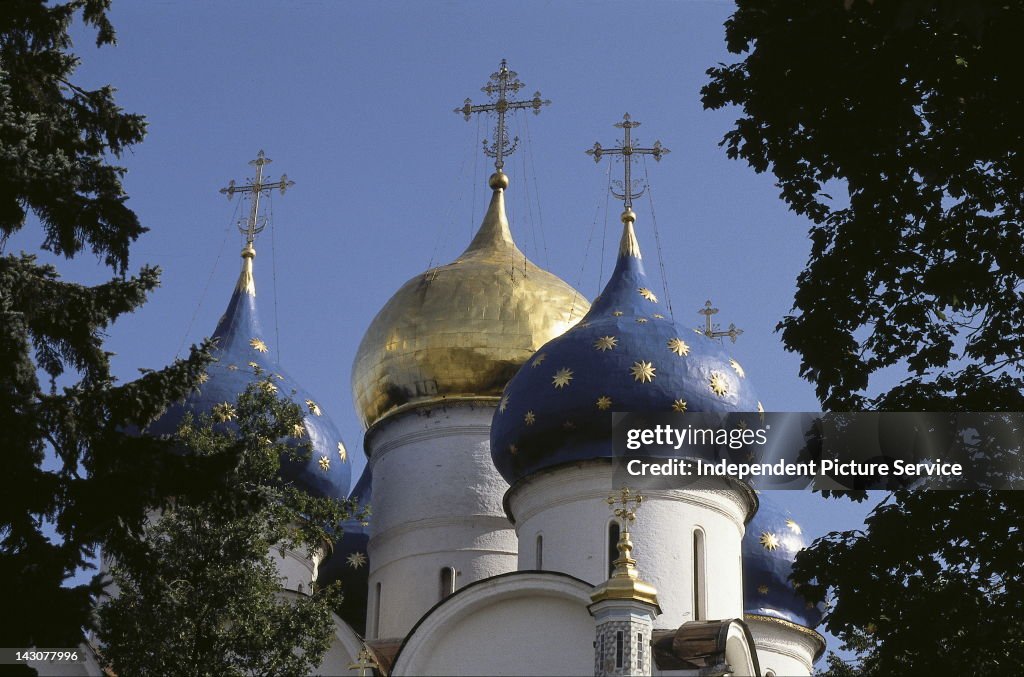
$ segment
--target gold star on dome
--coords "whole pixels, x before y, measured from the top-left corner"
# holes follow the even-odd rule
[[[546,358],[546,354],[542,353],[539,353],[532,362],[531,367],[535,368],[541,364]]]
[[[226,368],[231,371],[237,371],[238,369],[237,365],[233,364],[229,364]]]
[[[292,435],[297,438],[301,438],[305,436],[307,431],[304,425],[300,423],[292,425]]]
[[[655,313],[654,315],[653,313],[653,317],[657,319],[665,319],[665,316],[661,314]]]
[[[518,449],[517,445],[513,444],[508,445],[508,450],[511,455],[515,455],[518,453]]]
[[[740,378],[745,378],[745,372],[739,363],[734,359],[730,359],[730,365]]]
[[[253,338],[249,341],[249,345],[259,352],[264,353],[268,353],[268,347],[262,339],[258,338]]]
[[[602,411],[607,410],[611,407],[612,401],[610,397],[606,396],[600,396],[596,402],[597,408]]]
[[[699,329],[693,329],[694,333],[695,333],[699,335],[705,335],[703,331]]]
[[[651,362],[637,361],[631,368],[631,373],[636,381],[641,383],[654,381],[656,369]]]
[[[197,380],[197,384],[206,384],[209,380],[209,375],[205,372],[203,372],[198,375]]]
[[[722,374],[718,372],[712,372],[709,378],[709,387],[717,396],[725,396],[728,392],[728,382]]]
[[[581,328],[586,328],[590,326],[590,322],[580,322],[580,323],[576,325],[576,327]],[[596,303],[596,298],[595,301]]]
[[[594,348],[602,352],[613,349],[616,347],[618,340],[615,336],[602,336],[593,343]]]
[[[365,565],[367,561],[367,557],[361,552],[356,552],[349,555],[346,559],[347,564],[354,569],[358,569]]]
[[[318,462],[320,468],[325,472],[329,471],[330,465],[330,459],[325,455],[321,455],[321,456]]]
[[[503,395],[500,402],[499,407],[499,413],[503,413],[507,408],[509,400],[509,395]]]
[[[636,321],[639,324],[644,324],[648,322],[649,321],[645,318],[639,317],[641,318],[637,318]]]
[[[780,544],[778,537],[774,534],[769,532],[762,532],[759,539],[759,542],[766,550],[773,551],[778,549]]]
[[[673,404],[672,409],[677,412],[682,413],[687,410],[687,404],[685,400],[680,399],[676,399]]]
[[[535,422],[536,418],[535,413],[531,410],[524,415],[524,421],[526,425],[531,425]]]
[[[680,356],[687,356],[690,351],[690,346],[680,338],[676,337],[671,339],[667,343],[667,347],[673,352]]]
[[[247,363],[247,366],[259,373],[261,368],[259,364],[251,361]]]
[[[305,403],[309,411],[316,416],[321,416],[322,414],[321,410],[317,404],[311,399],[306,399]]]
[[[613,311],[612,315],[616,317],[619,317],[623,315],[623,312],[618,310],[614,311]]]
[[[273,373],[274,378],[276,378],[281,381],[283,381],[285,380],[283,376],[280,374],[275,373],[274,375]]]
[[[227,402],[223,402],[216,405],[212,408],[212,413],[215,420],[219,422],[226,422],[234,419],[236,416],[235,410],[231,404]]]
[[[567,368],[562,368],[556,372],[552,378],[554,387],[560,389],[569,384],[573,377],[573,371]]]
[[[767,585],[763,584],[758,586],[757,590],[759,594],[765,595],[768,593],[769,589]]]
[[[261,388],[266,392],[271,393],[275,393],[279,390],[276,385],[268,381],[261,382]]]
[[[569,420],[566,420],[563,424],[562,428],[568,431],[575,430],[576,428],[576,424]]]
[[[798,524],[792,519],[787,519],[785,523],[786,527],[790,529],[793,532],[798,535],[802,534],[802,531]]]
[[[347,462],[347,450],[343,442],[339,441],[337,444],[337,449],[339,458],[342,463]]]
[[[657,298],[655,294],[651,290],[647,288],[639,288],[638,291],[641,296],[647,300],[652,302],[657,303]]]

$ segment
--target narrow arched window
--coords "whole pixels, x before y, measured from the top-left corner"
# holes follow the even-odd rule
[[[693,620],[706,620],[706,581],[705,562],[706,558],[705,551],[705,536],[703,530],[698,527],[693,532],[692,556],[693,566],[693,577],[692,581],[693,593]]]
[[[382,586],[380,582],[377,582],[375,587],[374,612],[374,638],[379,637],[380,631],[381,597],[382,595]]]
[[[451,567],[443,567],[440,572],[440,599],[444,599],[453,593],[455,589],[455,570]]]
[[[616,520],[612,520],[608,525],[607,554],[607,563],[608,575],[610,578],[614,570],[614,563],[618,556],[618,551],[617,546],[620,536],[620,526]]]
[[[543,569],[543,536],[539,533],[536,538],[535,567],[538,571]]]

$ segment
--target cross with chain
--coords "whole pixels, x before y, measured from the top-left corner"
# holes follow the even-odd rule
[[[625,166],[624,181],[617,181],[612,182],[620,187],[621,191],[611,190],[612,194],[619,199],[624,200],[626,212],[632,209],[632,199],[644,194],[646,187],[631,179],[631,169],[634,156],[639,155],[652,155],[657,162],[671,150],[661,146],[661,141],[656,141],[651,148],[641,148],[632,146],[631,130],[640,126],[640,122],[632,121],[630,115],[625,113],[622,121],[613,125],[624,130],[624,139],[621,146],[617,148],[604,148],[597,141],[586,153],[593,156],[595,163],[600,161],[603,155],[621,155]]]
[[[358,670],[359,677],[366,677],[369,671],[371,672],[379,667],[370,650],[364,645],[359,652],[357,657],[357,661],[348,665],[347,668],[350,670]]]
[[[256,159],[248,163],[256,168],[256,177],[252,182],[241,186],[236,186],[235,181],[231,180],[226,188],[222,188],[220,192],[227,195],[229,200],[237,193],[251,193],[251,199],[250,214],[244,228],[240,222],[238,229],[246,238],[247,246],[251,247],[255,239],[256,234],[262,232],[266,224],[265,217],[261,219],[258,215],[260,196],[265,193],[269,195],[270,191],[276,188],[283,195],[288,187],[294,185],[294,181],[289,181],[284,173],[278,181],[263,181],[263,167],[272,162],[261,148]]]
[[[471,118],[472,114],[497,112],[498,124],[494,134],[494,141],[489,146],[487,141],[483,140],[483,149],[486,156],[495,158],[495,167],[500,173],[504,165],[504,157],[512,154],[518,146],[519,138],[515,136],[510,143],[506,127],[505,116],[507,112],[522,109],[531,109],[535,115],[539,115],[541,107],[551,104],[550,100],[543,100],[539,91],[535,92],[531,100],[509,101],[509,94],[514,96],[517,91],[525,86],[518,78],[517,73],[508,69],[506,60],[503,59],[497,72],[491,74],[490,81],[480,89],[492,99],[492,103],[474,105],[468,97],[462,107],[453,110],[457,113],[462,113],[467,123]]]
[[[720,326],[712,323],[712,316],[720,311],[718,308],[713,308],[710,300],[707,300],[704,308],[698,310],[697,312],[705,316],[706,325],[703,330],[698,329],[697,331],[711,338],[719,338],[728,336],[734,344],[738,336],[743,333],[743,329],[737,329],[733,323],[730,324],[728,331],[718,331],[716,327]]]
[[[635,493],[627,487],[623,487],[617,494],[613,494],[607,499],[607,503],[613,508],[614,515],[621,520],[624,531],[628,531],[629,525],[636,520],[636,510],[644,499],[642,495]],[[617,505],[621,507],[614,507]]]

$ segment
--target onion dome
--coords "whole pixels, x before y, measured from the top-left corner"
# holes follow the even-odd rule
[[[611,415],[612,411],[661,412],[739,412],[760,410],[760,405],[741,365],[725,353],[720,343],[693,329],[680,328],[668,317],[647,279],[633,225],[637,215],[630,209],[622,214],[624,229],[615,269],[603,291],[581,322],[569,331],[544,345],[508,384],[493,419],[491,434],[492,457],[498,470],[510,484],[538,470],[573,461],[612,457]]]
[[[356,353],[352,377],[353,398],[364,425],[368,427],[387,415],[409,408],[462,399],[498,401],[505,384],[542,344],[565,331],[582,317],[589,306],[583,295],[557,277],[531,263],[513,242],[505,212],[504,193],[509,184],[507,175],[498,172],[489,177],[493,195],[479,231],[467,249],[454,262],[430,270],[409,280],[385,305],[371,323]]]
[[[346,496],[350,483],[350,467],[345,446],[336,427],[313,397],[294,381],[271,356],[258,317],[252,268],[255,251],[250,242],[242,252],[243,269],[230,301],[213,334],[216,345],[212,352],[215,361],[208,367],[206,381],[182,403],[176,404],[146,429],[149,434],[171,434],[176,430],[186,412],[201,414],[214,412],[218,408],[231,407],[251,382],[269,377],[276,390],[298,404],[303,414],[302,429],[296,429],[295,440],[309,440],[312,445],[312,452],[308,460],[302,462],[281,458],[281,477],[313,495],[340,499]]]
[[[365,635],[369,582],[369,558],[368,553],[369,523],[353,519],[342,523],[343,537],[335,543],[332,550],[318,567],[317,587],[324,587],[336,581],[341,581],[343,598],[338,611],[339,616],[361,635]],[[370,505],[372,478],[369,465],[366,465],[348,498],[358,504],[357,510]]]
[[[796,555],[806,546],[800,526],[761,493],[759,509],[751,521],[747,524],[742,546],[744,590],[744,614],[774,618],[813,629],[821,621],[823,609],[805,601],[789,578]]]

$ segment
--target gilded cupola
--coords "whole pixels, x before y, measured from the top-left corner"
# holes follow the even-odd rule
[[[382,308],[371,323],[359,347],[353,365],[352,383],[355,405],[366,428],[396,411],[454,400],[498,401],[507,382],[541,345],[572,327],[590,308],[584,296],[556,276],[536,266],[518,249],[511,235],[504,202],[510,179],[499,170],[488,179],[493,194],[480,228],[466,250],[453,262],[427,271],[407,281]]]

